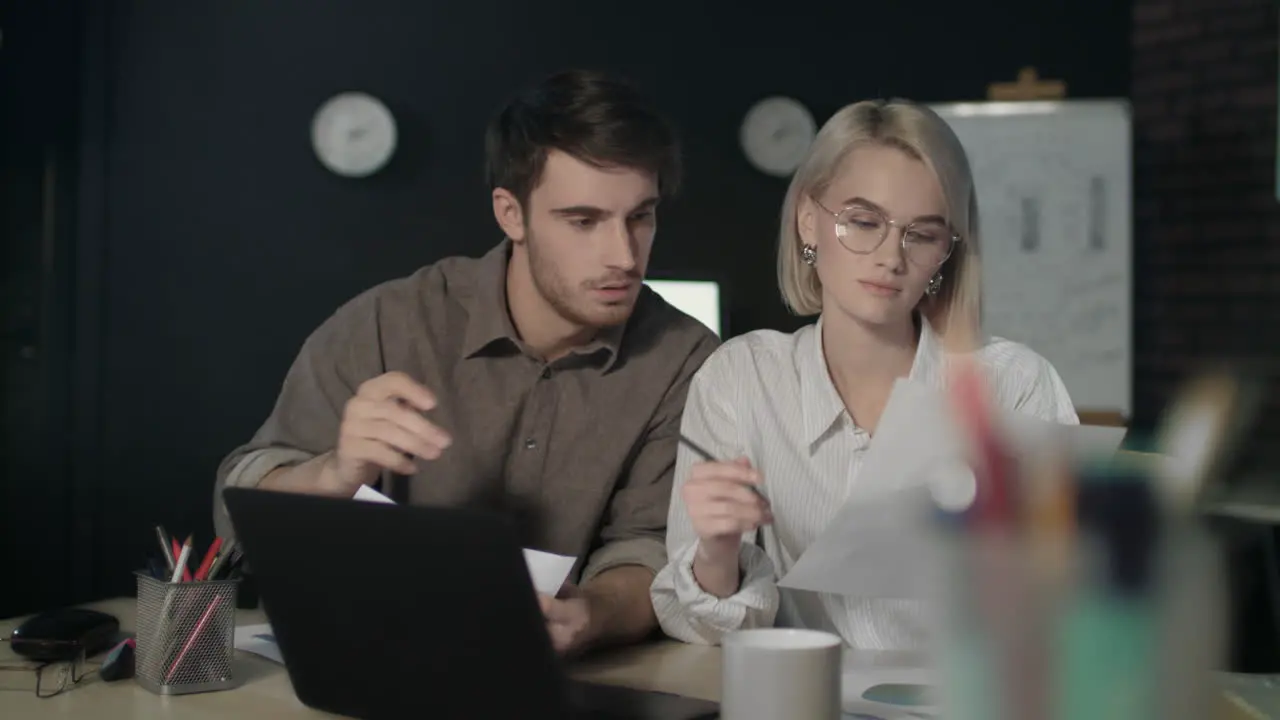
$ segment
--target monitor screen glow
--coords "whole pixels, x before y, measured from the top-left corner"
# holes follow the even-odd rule
[[[646,280],[647,285],[672,305],[701,322],[714,332],[717,336],[721,336],[721,300],[719,283],[712,281],[678,280]]]

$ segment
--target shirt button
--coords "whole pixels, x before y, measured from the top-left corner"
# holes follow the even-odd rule
[[[530,437],[525,440],[524,444],[525,448],[529,450],[533,450],[537,448],[537,442],[534,438]]]

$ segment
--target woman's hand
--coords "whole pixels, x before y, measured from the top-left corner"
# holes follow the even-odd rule
[[[700,541],[694,563],[694,575],[703,589],[724,598],[736,591],[739,583],[738,558],[742,535],[773,521],[770,505],[759,489],[763,480],[747,459],[741,458],[732,462],[704,462],[694,465],[689,478],[680,491],[693,527]]]

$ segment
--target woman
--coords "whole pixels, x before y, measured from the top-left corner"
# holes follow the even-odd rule
[[[818,322],[790,335],[764,329],[730,340],[711,356],[692,380],[682,423],[684,434],[727,462],[700,462],[683,446],[678,453],[667,540],[669,563],[656,577],[651,591],[657,616],[666,633],[688,642],[714,644],[732,630],[778,624],[832,630],[853,647],[875,649],[917,648],[923,639],[918,603],[779,590],[776,584],[860,486],[859,469],[895,380],[902,377],[941,388],[944,356],[975,336],[980,300],[977,203],[968,161],[959,140],[943,120],[925,107],[902,101],[867,101],[845,107],[825,124],[791,183],[783,207],[777,260],[783,300],[797,315],[819,315]],[[1025,346],[993,338],[974,352],[999,405],[1051,421],[1074,424],[1079,421],[1062,381],[1050,363]]]

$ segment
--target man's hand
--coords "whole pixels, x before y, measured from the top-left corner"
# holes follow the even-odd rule
[[[654,576],[652,569],[638,565],[622,565],[603,571],[580,587],[567,583],[556,598],[539,595],[541,606],[554,647],[561,655],[574,655],[590,649],[638,641],[650,634],[658,626],[648,591]]]
[[[353,495],[360,485],[374,483],[383,469],[406,475],[416,473],[415,458],[430,460],[438,458],[451,443],[451,437],[421,414],[436,407],[436,399],[430,391],[403,373],[391,372],[366,381],[345,405],[336,448],[322,477],[322,484],[335,494]]]
[[[558,598],[539,594],[540,604],[554,648],[560,655],[571,655],[586,649],[595,639],[596,633],[589,596],[571,585],[566,585]]]

